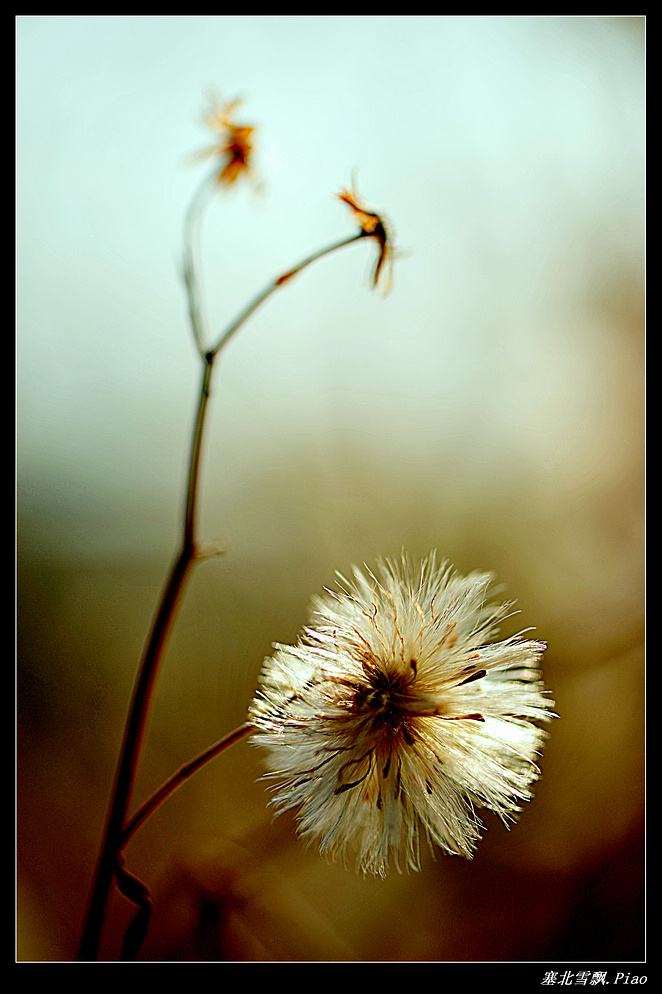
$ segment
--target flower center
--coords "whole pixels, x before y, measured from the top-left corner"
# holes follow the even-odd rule
[[[409,739],[410,733],[406,730],[412,716],[410,690],[412,677],[396,672],[390,672],[375,668],[369,675],[368,682],[357,686],[352,699],[352,707],[368,724],[369,730],[394,735],[400,733]]]

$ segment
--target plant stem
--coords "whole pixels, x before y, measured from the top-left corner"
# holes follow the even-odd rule
[[[192,560],[191,548],[184,546],[172,566],[141,664],[128,717],[108,818],[105,836],[98,865],[96,878],[80,949],[80,960],[96,960],[108,900],[115,872],[117,857],[121,845],[122,831],[130,798],[137,761],[158,664],[175,608]]]
[[[214,356],[208,353],[203,356],[203,370],[190,454],[181,549],[171,568],[142,658],[126,723],[124,737],[93,889],[79,953],[80,960],[95,960],[98,956],[101,935],[122,841],[122,836],[153,689],[163,649],[185,581],[195,557],[195,524],[200,458]],[[193,292],[193,282],[187,282],[190,300]]]
[[[121,849],[124,849],[137,830],[170,795],[204,765],[236,742],[242,739],[252,731],[253,727],[252,723],[246,722],[214,744],[198,756],[181,767],[148,799],[133,817],[122,834]]]
[[[191,450],[183,534],[181,549],[171,568],[141,663],[128,716],[96,879],[80,950],[80,959],[96,959],[106,910],[121,845],[122,835],[153,689],[163,649],[185,581],[195,557],[194,527],[201,447],[213,358],[205,360]]]
[[[216,186],[217,175],[216,169],[198,189],[186,214],[184,226],[184,261],[183,274],[187,292],[190,322],[197,348],[202,357],[208,351],[199,285],[195,262],[195,250],[199,237],[199,231],[203,213]]]
[[[138,813],[125,829],[125,824],[152,695],[160,661],[175,610],[196,555],[195,529],[202,443],[214,360],[216,356],[249,317],[272,293],[313,262],[334,251],[365,237],[366,233],[362,231],[316,252],[269,284],[226,329],[213,349],[205,351],[205,340],[192,249],[193,226],[204,206],[209,191],[203,187],[195,197],[186,221],[185,274],[191,320],[195,339],[203,364],[199,398],[191,446],[181,548],[171,567],[140,665],[129,711],[99,859],[79,954],[81,960],[97,960],[108,903],[122,848],[136,829],[182,780],[179,773],[169,780]],[[189,770],[184,779],[224,748],[248,732],[248,726],[241,726],[237,733],[232,733],[197,760],[188,765]]]
[[[213,355],[217,354],[257,308],[274,292],[309,265],[321,258],[366,236],[364,230],[359,233],[344,239],[316,252],[309,256],[293,268],[280,276],[261,291],[248,305],[237,318],[223,333],[212,351]]]

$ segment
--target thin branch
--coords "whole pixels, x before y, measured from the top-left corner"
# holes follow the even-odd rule
[[[174,562],[167,580],[140,667],[126,725],[115,784],[110,805],[106,830],[80,949],[80,960],[93,960],[97,958],[102,929],[111,887],[116,873],[117,855],[121,848],[122,830],[129,802],[139,753],[160,657],[179,597],[192,560],[191,548],[184,547]]]
[[[201,296],[195,260],[195,255],[199,240],[200,227],[204,211],[217,184],[217,170],[213,171],[197,190],[186,213],[184,228],[184,262],[183,273],[187,294],[190,321],[195,341],[200,355],[204,356],[208,349],[208,341],[203,314]]]
[[[189,550],[192,558],[195,554],[195,523],[197,508],[197,498],[200,474],[199,470],[206,413],[209,399],[214,356],[208,352],[203,357],[203,367],[198,404],[190,455],[182,540],[183,548]]]
[[[181,767],[147,800],[133,817],[123,832],[120,848],[124,849],[137,830],[169,796],[203,766],[235,743],[249,734],[253,728],[252,723],[246,722],[207,749],[198,756]]]
[[[147,887],[136,877],[125,869],[123,859],[120,854],[115,869],[118,887],[121,893],[136,905],[138,909],[125,935],[120,956],[121,961],[131,961],[136,959],[146,937],[153,909],[151,895]]]
[[[293,268],[284,273],[263,289],[228,327],[222,334],[212,352],[214,356],[222,349],[245,322],[270,295],[309,265],[327,255],[366,236],[366,232],[360,231],[359,233],[344,239],[316,252],[309,256]]]
[[[153,690],[164,646],[185,581],[196,558],[195,521],[203,435],[210,392],[211,376],[215,357],[255,310],[277,289],[313,262],[366,236],[364,231],[314,253],[266,287],[228,327],[213,350],[206,351],[191,242],[194,224],[198,221],[209,191],[204,183],[195,197],[187,217],[186,232],[185,265],[190,314],[195,338],[204,365],[189,459],[188,479],[181,548],[171,568],[142,658],[127,719],[117,773],[110,804],[105,833],[80,949],[80,960],[93,960],[97,958],[105,916],[113,880],[118,874],[118,858],[124,843],[126,818]]]

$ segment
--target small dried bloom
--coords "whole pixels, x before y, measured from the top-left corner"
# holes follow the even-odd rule
[[[368,210],[353,190],[343,190],[338,194],[338,198],[349,206],[355,219],[366,236],[375,237],[379,246],[379,254],[372,273],[372,284],[375,289],[382,280],[386,292],[389,290],[392,272],[393,249],[387,226],[381,216]]]
[[[210,100],[210,108],[203,117],[203,123],[212,130],[220,134],[220,138],[216,143],[203,151],[202,157],[218,157],[222,163],[217,176],[218,184],[231,185],[243,174],[249,174],[251,170],[250,160],[253,149],[252,138],[255,127],[236,123],[233,115],[241,102],[238,97],[221,105],[215,95]]]
[[[434,554],[416,572],[404,555],[401,562],[380,561],[378,576],[355,569],[353,583],[342,579],[337,592],[327,591],[315,601],[314,625],[305,629],[296,646],[279,646],[265,665],[249,717],[256,729],[254,741],[268,750],[269,776],[278,779],[274,803],[278,810],[298,808],[299,832],[307,841],[318,840],[321,852],[334,856],[356,848],[359,870],[385,876],[392,856],[397,867],[419,868],[419,835],[448,852],[471,858],[483,827],[475,811],[478,806],[493,810],[508,824],[531,795],[531,786],[540,773],[534,761],[547,734],[533,723],[554,717],[537,665],[546,645],[517,635],[501,641],[492,641],[511,607],[488,602],[491,577],[487,574],[458,575],[445,565],[438,568]]]

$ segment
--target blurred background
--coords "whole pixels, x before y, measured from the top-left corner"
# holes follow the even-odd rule
[[[368,290],[375,247],[366,240],[318,263],[272,298],[235,337],[218,364],[202,476],[201,532],[223,543],[224,557],[199,564],[187,588],[160,675],[135,795],[137,804],[184,762],[243,721],[271,643],[295,640],[313,595],[356,562],[435,549],[462,570],[492,570],[522,611],[503,633],[530,626],[549,644],[543,671],[562,718],[553,724],[534,800],[510,833],[491,814],[475,860],[426,856],[421,873],[367,881],[303,848],[287,815],[272,822],[260,753],[245,740],[198,773],[139,831],[128,852],[128,865],[151,889],[156,907],[144,960],[279,960],[620,961],[644,958],[644,30],[643,17],[251,16],[19,16],[17,25],[18,865],[18,960],[75,959],[136,666],[179,535],[185,468],[199,376],[180,275],[183,213],[205,172],[190,156],[215,138],[200,125],[208,90],[246,98],[238,118],[255,125],[258,182],[219,193],[206,216],[203,238],[204,297],[216,335],[259,289],[311,252],[354,231],[351,215],[333,196],[356,175],[359,194],[390,220],[400,250],[388,298]],[[120,897],[112,905],[102,955],[114,960],[132,908]]]

